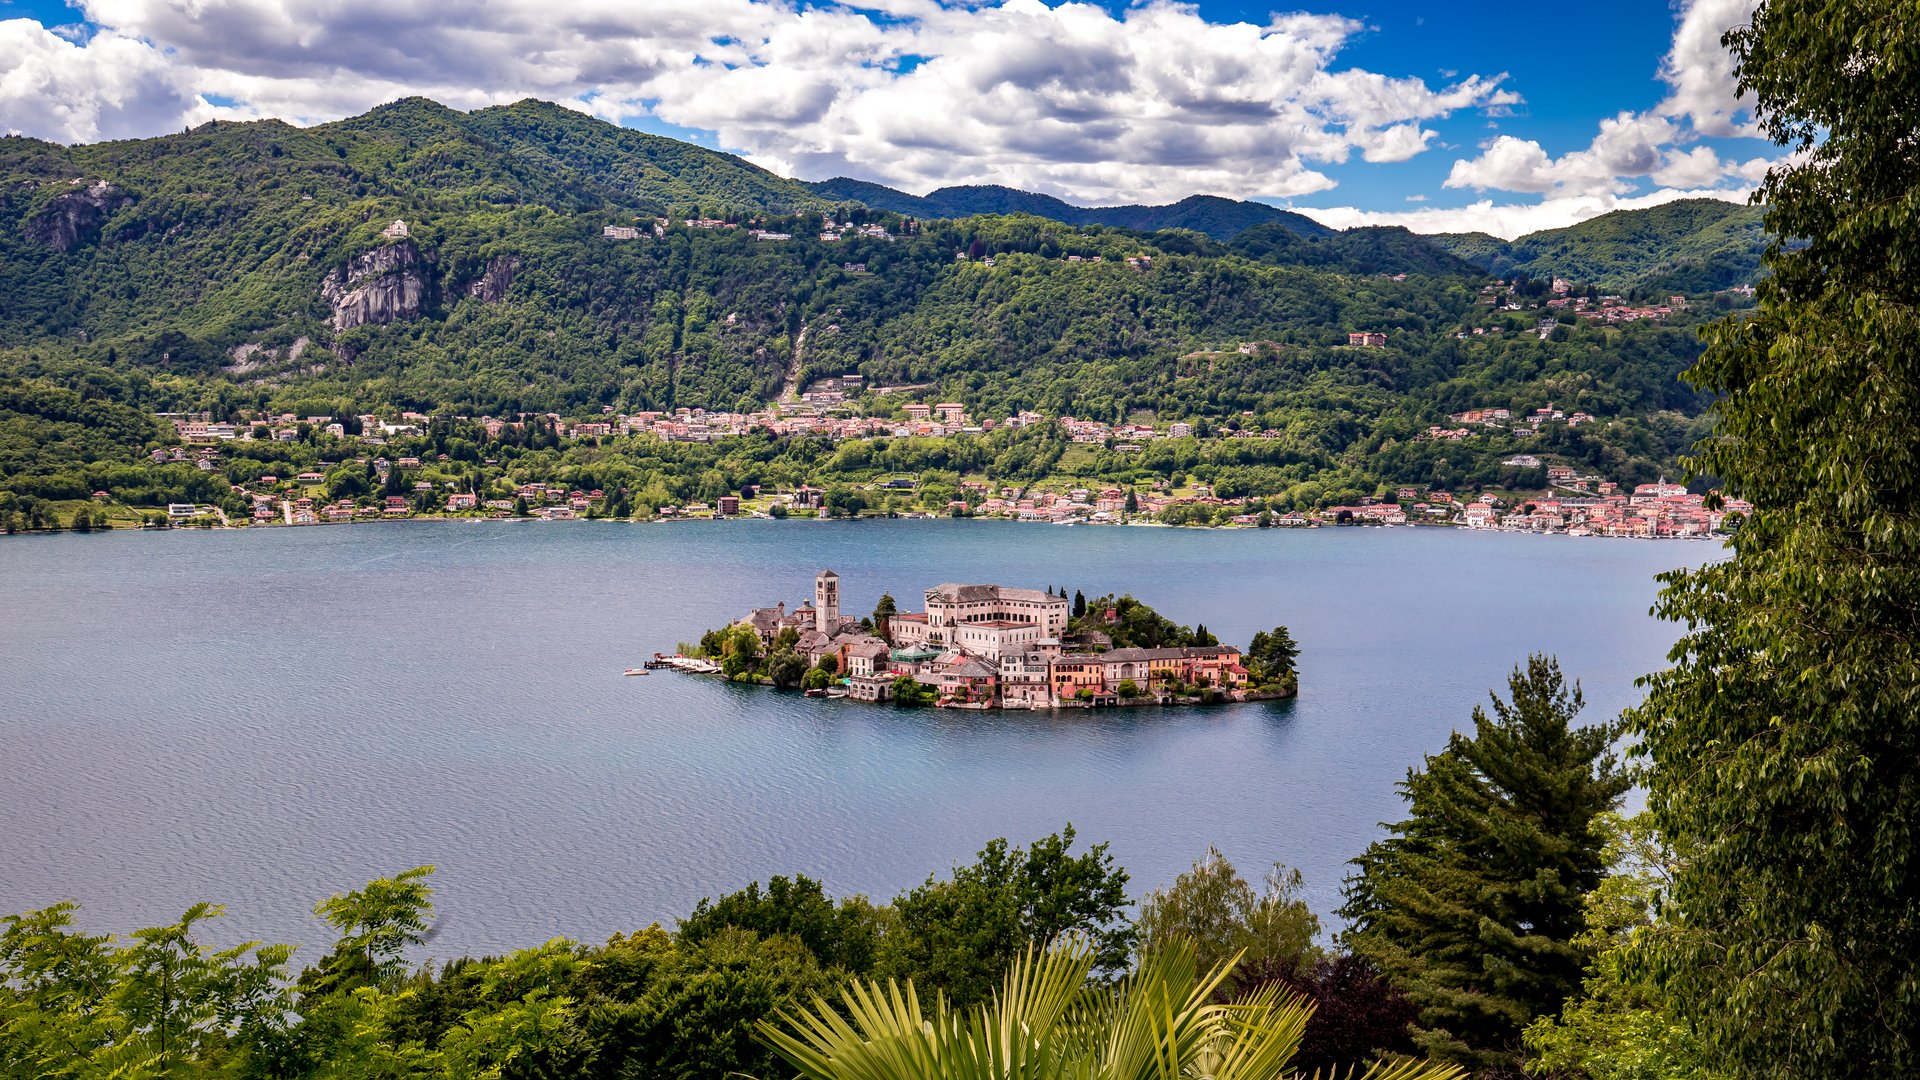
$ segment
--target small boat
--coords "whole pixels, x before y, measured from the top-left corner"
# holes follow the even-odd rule
[[[629,668],[624,671],[624,676],[640,676],[649,674],[650,672],[643,668]]]
[[[826,688],[812,688],[804,691],[804,696],[811,698],[819,698],[828,696]]]

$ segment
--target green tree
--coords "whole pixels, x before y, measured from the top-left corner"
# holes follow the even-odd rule
[[[1492,695],[1493,714],[1475,707],[1472,736],[1457,733],[1402,785],[1410,816],[1358,858],[1342,914],[1351,923],[1345,941],[1403,989],[1422,1010],[1416,1040],[1429,1054],[1491,1075],[1517,1071],[1521,1058],[1520,1033],[1535,1017],[1552,1014],[1578,989],[1592,950],[1579,937],[1584,927],[1584,899],[1599,883],[1604,871],[1602,815],[1614,809],[1630,783],[1609,751],[1616,725],[1573,726],[1583,703],[1578,686],[1568,688],[1555,661],[1537,654],[1509,678],[1510,701]]]
[[[404,871],[391,878],[375,879],[361,889],[338,894],[317,904],[313,910],[340,934],[332,955],[333,967],[323,967],[319,985],[329,989],[341,989],[351,985],[346,980],[365,981],[386,986],[406,974],[405,948],[425,942],[433,914],[432,889],[426,881],[436,870],[429,864]]]
[[[611,1078],[642,1076],[673,1080],[695,1080],[742,1075],[767,1077],[777,1075],[779,1060],[756,1036],[756,1025],[817,995],[831,985],[811,953],[797,938],[782,934],[765,937],[743,929],[723,928],[685,947],[656,943],[643,983],[631,1000],[598,1002],[585,1022],[594,1060],[586,1075]]]
[[[1291,969],[1314,960],[1313,940],[1319,930],[1319,921],[1300,895],[1303,881],[1298,871],[1276,864],[1267,876],[1263,891],[1256,892],[1217,848],[1209,847],[1207,855],[1168,887],[1150,892],[1141,901],[1137,923],[1137,946],[1144,955],[1183,939],[1194,942],[1200,966],[1206,969],[1239,957],[1242,963],[1263,968],[1276,963]]]
[[[1139,697],[1141,692],[1139,685],[1133,679],[1122,679],[1116,688],[1116,693],[1120,698],[1129,700]]]
[[[1273,630],[1256,632],[1251,642],[1246,658],[1252,680],[1257,685],[1279,682],[1294,674],[1299,648],[1286,626],[1276,626]]]
[[[0,934],[0,1072],[13,1077],[158,1077],[208,1075],[244,1064],[248,1049],[282,1030],[293,1007],[284,970],[293,949],[250,942],[223,949],[203,945],[194,938],[198,925],[223,913],[220,906],[202,903],[189,908],[177,923],[135,931],[125,943],[72,930],[74,905],[65,904],[6,918]]]
[[[731,681],[750,677],[758,671],[762,645],[759,635],[750,625],[735,625],[724,633],[721,642],[721,665],[724,676]]]
[[[876,635],[891,643],[890,621],[898,613],[895,600],[890,593],[883,593],[872,614],[872,624]]]
[[[811,674],[805,658],[789,650],[772,652],[768,657],[765,666],[768,678],[776,687],[789,688],[800,686],[803,680]]]
[[[1089,935],[1101,968],[1116,971],[1125,965],[1133,934],[1125,918],[1127,871],[1115,865],[1104,842],[1074,855],[1075,832],[1070,824],[1061,832],[1039,840],[1026,849],[1010,846],[1003,837],[987,844],[973,864],[956,868],[949,880],[930,879],[893,902],[896,920],[883,939],[879,971],[892,977],[918,979],[923,986],[938,986],[959,1007],[985,1000],[1007,968],[1030,946],[1044,944],[1072,931]]]
[[[1083,594],[1076,590],[1071,607],[1071,619],[1081,619],[1087,615],[1087,601]]]
[[[911,675],[902,675],[895,678],[890,688],[890,696],[896,705],[910,707],[931,704],[934,692],[932,688],[921,683]]]
[[[833,684],[833,677],[825,670],[819,667],[815,667],[806,670],[802,679],[802,685],[808,690],[826,689]]]
[[[1689,383],[1716,396],[1717,430],[1690,465],[1754,507],[1731,541],[1732,557],[1697,570],[1669,574],[1657,611],[1689,628],[1631,719],[1648,764],[1649,806],[1664,837],[1689,855],[1673,881],[1667,931],[1649,935],[1644,952],[1683,1021],[1698,1026],[1720,1061],[1740,1076],[1896,1076],[1920,1072],[1920,906],[1920,622],[1920,441],[1892,419],[1920,405],[1920,279],[1912,270],[1920,231],[1920,156],[1915,156],[1912,118],[1920,112],[1920,43],[1911,6],[1886,0],[1768,0],[1725,39],[1763,130],[1798,153],[1772,170],[1760,193],[1771,238],[1757,314],[1717,324]]]
[[[1587,925],[1580,938],[1594,956],[1580,995],[1570,998],[1559,1015],[1539,1017],[1524,1033],[1531,1071],[1545,1075],[1579,1077],[1589,1080],[1719,1080],[1725,1076],[1701,1036],[1673,1014],[1665,995],[1634,959],[1635,951],[1656,928],[1656,914],[1663,904],[1682,861],[1658,839],[1649,814],[1623,818],[1609,813],[1601,819],[1607,835],[1608,876],[1585,899]]]
[[[822,655],[817,665],[817,669],[829,675],[837,674],[839,667],[839,660],[836,654],[828,653]]]
[[[797,939],[811,951],[823,967],[860,975],[869,971],[886,916],[861,895],[834,903],[819,882],[800,874],[790,879],[778,875],[767,880],[764,890],[757,881],[716,901],[704,897],[690,915],[678,923],[678,940],[697,945],[726,928],[752,931],[761,936],[788,935]]]

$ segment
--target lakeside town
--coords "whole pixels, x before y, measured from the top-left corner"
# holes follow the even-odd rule
[[[865,702],[971,709],[1041,709],[1279,699],[1295,694],[1294,645],[1283,627],[1257,637],[1252,656],[1213,640],[1202,628],[1175,627],[1130,597],[1099,601],[1090,609],[1084,597],[1004,585],[944,583],[925,590],[922,612],[895,611],[889,596],[871,618],[858,619],[842,612],[840,577],[830,569],[817,573],[812,596],[790,610],[784,603],[751,610],[722,631],[709,632],[698,646],[683,644],[674,655],[658,654],[647,666],[804,689],[809,696],[842,697]],[[1183,642],[1145,647],[1125,644],[1130,633]]]
[[[1512,475],[1538,477],[1539,488],[1456,491],[1407,485],[1336,505],[1277,511],[1262,499],[1226,496],[1198,479],[1153,478],[1139,484],[1007,483],[965,477],[930,502],[927,486],[912,474],[880,477],[838,493],[813,484],[748,484],[726,495],[638,508],[606,489],[500,476],[479,483],[463,464],[497,467],[496,459],[450,464],[448,455],[400,454],[396,448],[418,444],[435,424],[467,424],[495,440],[537,427],[563,442],[596,447],[623,438],[704,444],[758,434],[827,440],[932,439],[1052,426],[1066,442],[1092,453],[1133,455],[1158,442],[1280,439],[1282,433],[1206,421],[1120,423],[1028,412],[976,422],[959,402],[890,402],[885,415],[846,415],[850,393],[884,398],[900,388],[863,388],[853,374],[823,381],[797,400],[739,413],[691,408],[589,417],[438,417],[414,412],[346,417],[275,415],[216,422],[208,415],[162,414],[179,443],[150,451],[151,463],[192,465],[216,482],[225,471],[223,448],[261,441],[328,446],[350,451],[287,476],[269,472],[230,483],[227,506],[178,502],[140,520],[143,525],[291,526],[419,518],[577,519],[636,518],[659,520],[874,516],[983,518],[1067,525],[1206,525],[1223,527],[1424,526],[1625,538],[1706,538],[1722,533],[1751,507],[1663,481],[1625,487],[1582,466],[1534,453],[1510,454],[1499,462]],[[1453,413],[1419,438],[1514,447],[1559,427],[1575,429],[1602,421],[1548,405],[1531,411],[1489,406]],[[341,489],[342,471],[364,477]]]

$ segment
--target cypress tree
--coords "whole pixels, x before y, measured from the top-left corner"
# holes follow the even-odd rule
[[[1604,835],[1596,819],[1617,806],[1629,783],[1610,750],[1617,725],[1573,726],[1584,701],[1577,684],[1569,689],[1554,659],[1536,654],[1509,678],[1510,701],[1491,695],[1493,712],[1475,708],[1471,737],[1458,732],[1401,786],[1410,816],[1360,856],[1347,890],[1348,945],[1387,975],[1421,1009],[1415,1038],[1427,1054],[1491,1076],[1520,1072],[1522,1029],[1537,1016],[1554,1013],[1580,986],[1589,951],[1574,940],[1584,926],[1582,899],[1604,876]]]

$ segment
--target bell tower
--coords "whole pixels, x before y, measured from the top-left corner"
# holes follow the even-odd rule
[[[840,592],[838,575],[828,568],[820,572],[816,577],[814,600],[816,630],[824,634],[832,634],[838,630],[840,623]]]

